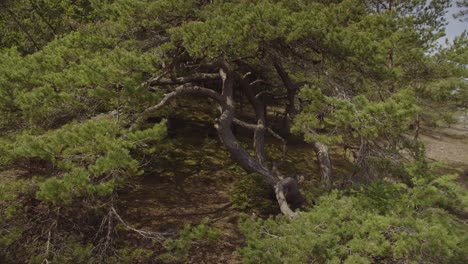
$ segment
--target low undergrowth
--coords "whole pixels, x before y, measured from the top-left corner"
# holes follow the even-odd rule
[[[275,196],[274,192],[271,187],[266,184],[261,176],[254,174],[250,174],[243,177],[235,182],[232,190],[230,196],[234,208],[244,211],[256,211],[261,214],[271,212],[275,212],[278,210],[275,201]]]
[[[407,168],[412,176],[413,187],[385,180],[375,182],[368,186],[345,191],[336,190],[320,197],[315,206],[300,214],[298,219],[291,221],[281,216],[256,221],[249,219],[242,222],[241,228],[246,238],[246,246],[239,251],[245,263],[422,263],[466,263],[468,248],[468,229],[461,217],[466,214],[468,206],[468,196],[467,191],[454,183],[455,175],[437,177],[428,170]]]

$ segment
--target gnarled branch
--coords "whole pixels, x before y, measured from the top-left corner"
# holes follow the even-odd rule
[[[286,111],[291,118],[294,119],[298,111],[295,106],[295,101],[297,93],[300,87],[308,83],[306,82],[296,82],[292,80],[282,64],[281,60],[277,57],[273,56],[273,62],[274,66],[278,74],[282,80],[286,88],[288,95],[288,100],[289,102]],[[314,151],[316,152],[317,160],[320,170],[322,180],[328,188],[331,188],[332,178],[332,168],[328,150],[328,146],[320,142],[316,141],[313,144]],[[317,133],[313,130],[311,130],[310,133],[315,134]]]
[[[172,92],[165,94],[163,98],[158,104],[148,108],[142,113],[141,113],[139,117],[135,122],[131,129],[132,130],[136,129],[150,116],[155,112],[164,106],[170,101],[175,98],[181,95],[190,94],[197,94],[206,96],[212,99],[218,103],[218,104],[222,105],[226,103],[225,99],[217,92],[210,89],[198,86],[191,84],[184,84],[174,89]]]
[[[182,77],[172,78],[157,77],[146,82],[147,85],[152,86],[172,85],[176,85],[196,82],[220,79],[220,75],[217,73],[195,73],[190,75]]]
[[[255,108],[258,122],[257,125],[252,125],[234,118],[235,108],[233,93],[234,83],[238,76],[230,67],[229,64],[221,60],[216,62],[220,67],[219,74],[222,81],[222,93],[220,94],[212,90],[190,84],[185,84],[178,87],[173,91],[165,95],[163,99],[156,105],[145,110],[135,124],[134,127],[136,127],[155,111],[167,104],[170,100],[184,94],[197,94],[206,96],[216,101],[220,107],[221,114],[215,125],[218,132],[219,137],[235,162],[248,172],[260,174],[275,190],[281,211],[292,218],[297,215],[288,207],[288,194],[284,184],[278,177],[267,168],[265,162],[263,154],[264,146],[264,134],[266,130],[265,123],[265,107],[262,101],[255,98],[248,82],[241,78],[240,87],[249,94]],[[232,131],[232,124],[235,123],[254,129],[254,146],[256,153],[255,157],[250,155],[234,135]],[[296,188],[298,194],[300,194]]]
[[[259,128],[259,126],[255,124],[251,124],[244,121],[240,120],[236,118],[234,118],[233,121],[233,123],[241,127],[252,130],[255,130]]]

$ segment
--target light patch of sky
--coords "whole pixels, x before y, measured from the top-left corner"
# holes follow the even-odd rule
[[[452,2],[452,7],[448,9],[446,16],[448,24],[446,27],[446,36],[440,39],[440,43],[444,43],[446,38],[450,41],[452,41],[455,37],[460,35],[464,30],[468,31],[468,22],[466,21],[460,21],[459,19],[453,18],[453,14],[457,13],[461,10],[456,5],[456,1],[454,0]]]

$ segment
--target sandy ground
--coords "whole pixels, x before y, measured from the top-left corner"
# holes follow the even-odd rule
[[[468,169],[468,144],[466,140],[456,139],[441,135],[437,133],[427,133],[421,136],[421,140],[425,143],[426,147],[426,153],[428,158],[432,160],[441,161],[448,164],[464,166]]]
[[[426,153],[429,159],[440,161],[450,165],[460,166],[463,169],[468,169],[468,127],[465,125],[456,125],[449,128],[431,129],[423,129],[420,139],[425,143],[426,149]]]

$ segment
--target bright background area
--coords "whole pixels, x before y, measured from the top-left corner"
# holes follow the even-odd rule
[[[461,34],[463,31],[468,30],[468,22],[463,22],[458,19],[453,18],[453,14],[457,13],[461,9],[456,6],[456,1],[454,0],[451,7],[446,15],[447,20],[448,24],[446,28],[446,37],[444,37],[441,41],[442,43],[445,42],[445,39],[453,40],[453,38]]]

